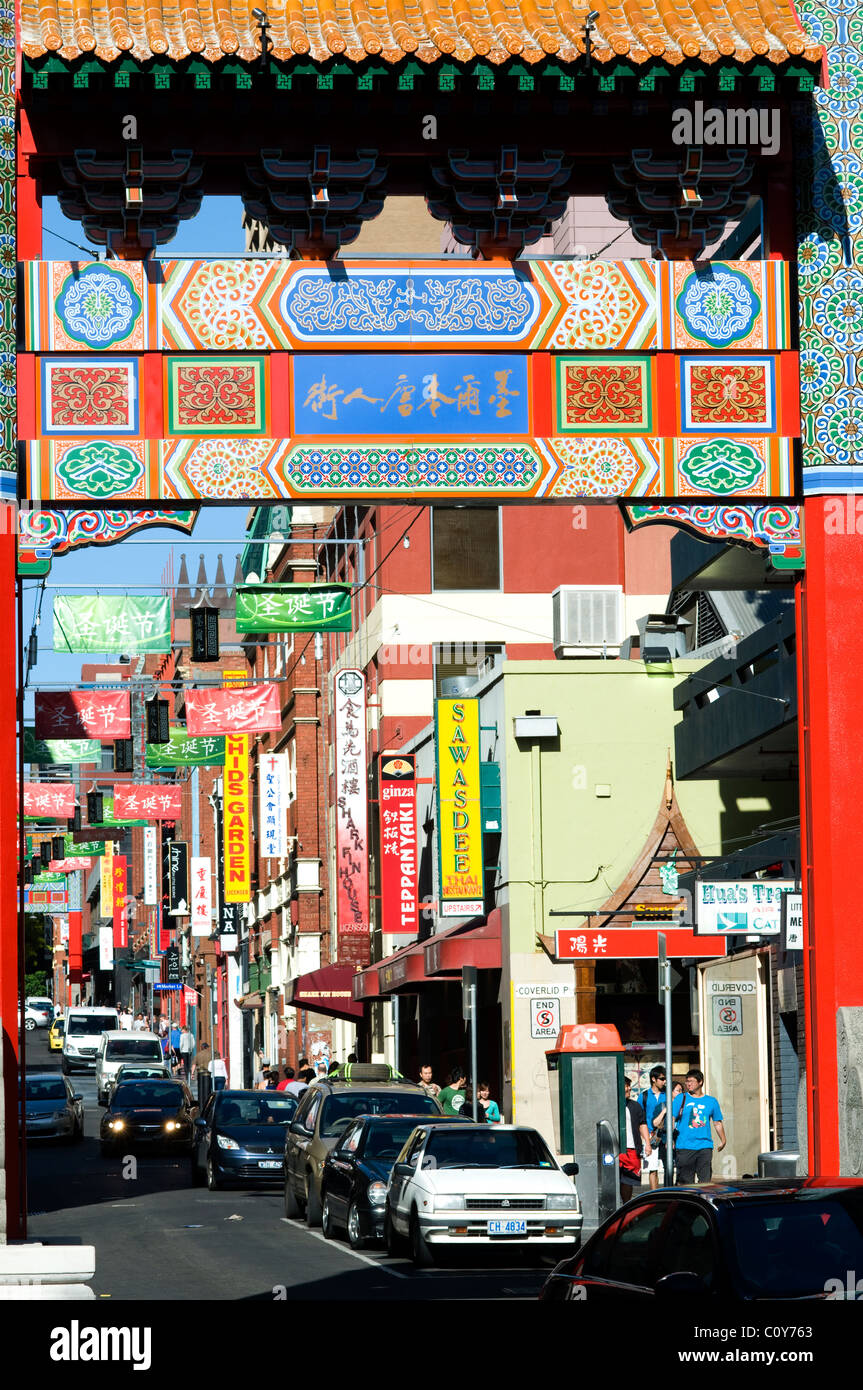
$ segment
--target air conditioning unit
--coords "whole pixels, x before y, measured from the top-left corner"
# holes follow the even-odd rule
[[[556,658],[595,655],[616,655],[623,639],[624,613],[622,586],[589,587],[585,586],[561,586],[553,592],[553,645]]]

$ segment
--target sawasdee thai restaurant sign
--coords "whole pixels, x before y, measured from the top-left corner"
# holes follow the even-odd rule
[[[337,673],[334,684],[336,796],[335,823],[337,898],[337,964],[368,965],[370,948],[368,847],[367,841],[366,722],[365,678],[360,670],[348,669]]]
[[[418,927],[418,902],[416,794],[415,756],[383,752],[379,760],[379,782],[381,845],[380,869],[382,929],[385,933],[416,935]]]
[[[438,699],[436,703],[436,744],[439,854],[440,858],[440,917],[469,917],[482,913],[484,905],[482,831],[480,777],[479,701],[470,699]]]

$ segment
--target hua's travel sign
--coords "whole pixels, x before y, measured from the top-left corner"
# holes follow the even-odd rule
[[[483,912],[484,898],[480,765],[479,701],[474,699],[440,699],[435,702],[436,736],[438,831],[440,874],[440,916],[445,917],[470,917]]]
[[[699,935],[712,934],[774,936],[780,933],[783,896],[794,892],[796,886],[794,880],[745,880],[747,881],[698,882],[696,900],[696,930]]]

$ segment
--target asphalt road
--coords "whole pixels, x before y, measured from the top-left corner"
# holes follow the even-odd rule
[[[93,1244],[97,1250],[94,1290],[100,1297],[129,1300],[373,1300],[534,1299],[554,1259],[550,1256],[540,1265],[532,1251],[524,1254],[532,1265],[513,1265],[514,1251],[493,1251],[478,1268],[458,1257],[433,1270],[416,1270],[410,1261],[389,1258],[383,1250],[351,1251],[343,1241],[325,1241],[319,1231],[284,1217],[282,1187],[214,1192],[192,1186],[188,1158],[139,1154],[134,1165],[100,1155],[98,1137],[99,1115],[93,1076],[79,1073],[69,1079],[85,1098],[85,1141],[74,1146],[35,1141],[28,1144],[28,1239],[47,1242]],[[27,1070],[59,1070],[59,1054],[50,1053],[42,1030],[27,1038]]]

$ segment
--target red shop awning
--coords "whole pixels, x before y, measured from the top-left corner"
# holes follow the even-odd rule
[[[472,966],[482,969],[501,969],[501,957],[500,912],[496,909],[489,914],[487,922],[475,928],[434,936],[424,943],[424,968],[426,975],[434,977],[446,972],[460,972],[463,966]]]
[[[353,993],[354,969],[348,966],[329,965],[300,976],[288,983],[286,1002],[293,1007],[313,1011],[352,1022],[360,1021],[363,1016],[362,1004],[355,1001]]]
[[[353,997],[355,1001],[362,1001],[378,999],[382,997],[380,987],[377,966],[371,966],[354,973],[352,983]]]

